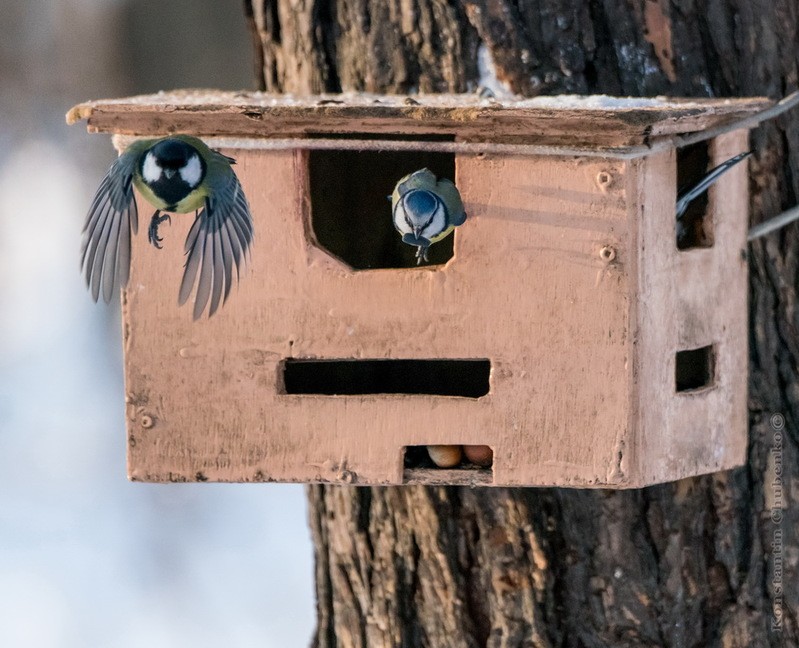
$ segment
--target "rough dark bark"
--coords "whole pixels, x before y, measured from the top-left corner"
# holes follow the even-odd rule
[[[374,489],[315,486],[308,489],[317,562],[318,624],[315,646],[330,648],[337,646],[785,646],[799,645],[799,516],[793,502],[799,495],[799,377],[799,312],[797,308],[799,229],[794,226],[751,245],[751,441],[748,466],[738,470],[637,491],[622,492],[545,489],[386,488]],[[263,58],[263,86],[272,91],[305,92],[360,90],[394,93],[470,91],[478,85],[477,50],[484,44],[495,63],[498,77],[517,93],[556,92],[704,96],[783,95],[796,88],[799,59],[799,5],[793,0],[251,0]],[[794,112],[753,132],[751,169],[752,221],[758,222],[796,203],[799,196],[799,113]],[[786,421],[781,434],[774,434],[780,420]],[[784,513],[776,524],[773,510]]]

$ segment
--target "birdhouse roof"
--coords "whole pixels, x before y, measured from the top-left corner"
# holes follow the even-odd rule
[[[85,118],[89,131],[138,136],[154,136],[180,132],[209,137],[268,139],[272,140],[336,138],[347,139],[412,139],[457,142],[547,146],[556,148],[617,149],[646,146],[656,140],[723,126],[768,108],[773,102],[765,98],[679,99],[661,97],[647,98],[623,98],[607,96],[541,96],[534,98],[494,99],[471,95],[379,95],[359,93],[300,97],[253,92],[225,92],[209,90],[180,90],[133,97],[92,101],[73,107],[66,117],[70,124]]]

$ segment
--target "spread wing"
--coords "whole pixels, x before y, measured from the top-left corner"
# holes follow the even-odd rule
[[[132,182],[137,160],[137,151],[129,148],[112,165],[100,185],[91,204],[83,231],[81,258],[82,269],[94,301],[98,300],[101,288],[104,301],[110,302],[115,284],[124,287],[127,283],[129,276],[131,249],[131,234],[137,233],[138,217]]]
[[[210,300],[209,317],[226,301],[233,283],[233,265],[238,279],[241,262],[247,259],[253,236],[253,223],[248,203],[238,178],[226,162],[220,173],[221,181],[210,187],[205,207],[196,218],[189,232],[185,245],[187,257],[179,294],[179,304],[184,304],[188,299],[196,283],[197,287],[194,303],[193,316],[195,320],[201,316]]]
[[[448,179],[442,179],[437,182],[436,189],[439,195],[442,199],[447,209],[448,215],[448,225],[458,226],[463,224],[466,219],[466,215],[460,194],[454,183]]]

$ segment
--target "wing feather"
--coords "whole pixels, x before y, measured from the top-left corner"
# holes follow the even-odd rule
[[[87,258],[93,259],[93,255],[99,242],[99,235],[101,232],[107,216],[107,212],[111,209],[110,199],[106,199],[93,213],[91,222],[86,224],[81,247],[81,259],[82,267],[85,267]]]
[[[241,262],[247,259],[253,237],[253,224],[251,212],[242,188],[228,161],[218,153],[219,158],[211,162],[217,166],[219,179],[210,184],[210,195],[187,236],[185,247],[187,257],[179,294],[179,304],[185,304],[196,284],[193,312],[194,319],[199,319],[207,307],[210,318],[226,300],[234,282],[233,270],[234,264],[236,269],[235,281],[238,281]]]
[[[102,289],[103,298],[107,303],[112,299],[114,285],[126,286],[129,275],[131,233],[137,232],[138,218],[132,183],[137,157],[136,153],[129,150],[122,154],[111,166],[100,184],[89,209],[83,230],[83,239],[81,247],[81,266],[88,286],[94,300],[98,300]]]
[[[240,264],[242,256],[242,245],[235,227],[231,221],[228,221],[223,225],[228,234],[228,238],[230,243],[233,256],[233,260],[235,263],[237,280],[239,275]]]
[[[102,225],[101,231],[97,235],[97,239],[93,246],[91,261],[91,271],[92,281],[91,290],[94,301],[98,301],[100,292],[103,269],[103,265],[107,243],[113,221],[113,217],[106,217]]]
[[[209,309],[209,316],[213,315],[218,308],[223,291],[225,282],[225,268],[222,257],[221,234],[221,227],[211,234],[213,242],[212,246],[213,254],[213,284]]]
[[[225,282],[224,294],[222,300],[223,305],[229,296],[233,283],[232,278],[233,277],[232,266],[235,255],[231,244],[230,233],[226,225],[220,229],[220,236],[221,252]],[[238,266],[237,268],[237,278],[238,276]]]
[[[447,224],[457,226],[461,225],[466,221],[466,216],[463,203],[459,192],[453,182],[445,178],[438,181],[436,187],[437,192],[444,202],[447,214]]]
[[[185,304],[189,297],[195,283],[202,256],[202,246],[196,244],[199,238],[200,232],[203,228],[203,220],[202,216],[198,215],[187,237],[187,259],[184,267],[184,271],[179,294],[179,305]]]
[[[195,320],[200,317],[207,304],[211,289],[211,285],[213,272],[213,257],[212,242],[213,236],[209,233],[207,227],[198,241],[202,246],[202,259],[197,289],[194,303],[193,316]]]
[[[124,215],[120,217],[109,219],[110,226],[107,241],[105,247],[105,254],[102,262],[103,272],[103,298],[106,303],[110,302],[113,295],[113,291],[116,272],[117,252],[119,245],[119,234]]]
[[[251,236],[244,225],[240,221],[240,219],[234,218],[229,219],[230,224],[235,231],[241,252],[241,258],[246,260],[248,257],[249,244]]]

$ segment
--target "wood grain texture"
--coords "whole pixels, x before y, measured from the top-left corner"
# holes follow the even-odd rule
[[[600,484],[617,482],[611,474],[619,431],[627,421],[630,385],[627,379],[629,286],[621,265],[627,256],[627,207],[623,196],[625,162],[481,157],[457,158],[457,179],[471,217],[456,234],[454,258],[444,267],[354,272],[313,244],[308,235],[307,154],[231,150],[238,159],[237,170],[253,209],[256,231],[252,267],[223,311],[212,319],[192,324],[189,313],[176,308],[171,286],[177,286],[182,266],[182,244],[191,218],[175,219],[163,252],[137,241],[125,312],[128,391],[131,402],[145,408],[131,417],[130,475],[135,479],[340,481],[347,483],[402,484],[402,452],[405,445],[446,444],[490,444],[495,448],[494,481],[498,484]],[[280,366],[285,358],[491,358],[491,393],[480,399],[400,395],[326,396],[280,394]],[[609,243],[618,250],[619,263],[609,266],[598,254]],[[601,190],[595,181],[601,172],[616,177],[615,188]],[[593,435],[572,433],[590,426]],[[142,430],[141,417],[154,424]]]
[[[713,247],[677,250],[674,211],[676,196],[676,151],[653,155],[641,160],[639,213],[637,217],[639,258],[637,265],[635,315],[637,323],[634,373],[636,377],[635,434],[637,470],[644,484],[732,468],[744,464],[747,444],[747,313],[746,290],[747,280],[746,241],[748,214],[745,164],[733,169],[710,189],[707,216],[713,223],[714,241]],[[699,348],[714,345],[714,365],[711,386],[675,393],[675,352]],[[713,140],[710,153],[712,167],[748,149],[748,131],[737,131]]]
[[[439,444],[488,444],[494,448],[493,485],[639,486],[740,465],[746,433],[740,401],[745,389],[745,302],[729,299],[720,286],[742,295],[746,274],[740,256],[746,213],[745,190],[729,191],[740,178],[732,174],[720,183],[723,212],[714,249],[680,253],[674,244],[675,155],[662,154],[640,161],[564,157],[456,156],[456,178],[470,219],[455,234],[454,258],[442,267],[354,271],[313,243],[307,152],[230,150],[253,211],[257,235],[252,250],[253,265],[220,315],[195,323],[173,304],[182,264],[182,245],[191,217],[177,218],[162,252],[137,240],[125,314],[128,391],[131,404],[129,473],[136,480],[290,481],[383,484],[445,480],[445,472],[403,474],[404,446]],[[283,393],[281,369],[286,358],[351,359],[491,359],[490,393],[479,399],[415,395],[322,396]],[[709,342],[719,345],[718,384],[704,394],[674,394],[674,352]],[[716,153],[731,156],[740,136]],[[705,277],[702,285],[690,280],[691,273]]]
[[[639,490],[412,488],[349,488],[322,486],[308,488],[317,561],[318,626],[313,645],[322,648],[376,645],[509,648],[534,645],[577,648],[632,647],[780,648],[799,645],[799,509],[794,492],[799,473],[799,336],[796,327],[799,229],[792,227],[749,246],[750,282],[749,460],[744,468]],[[387,20],[368,21],[373,2],[356,0],[304,3],[287,0],[250,0],[272,18],[258,27],[282,58],[280,76],[264,67],[264,85],[275,91],[349,91],[400,92],[433,87],[438,92],[471,91],[479,84],[476,50],[486,51],[495,66],[497,79],[518,93],[531,81],[535,92],[655,96],[782,96],[796,87],[799,64],[799,16],[795,0],[493,0],[441,3],[436,0],[396,0]],[[793,112],[752,132],[749,188],[752,223],[760,222],[795,204],[799,191],[799,113]],[[455,33],[465,34],[447,67],[403,65],[401,76],[365,78],[348,72],[388,61],[374,44],[395,31],[405,36],[401,46],[390,52],[407,62],[433,51]],[[302,39],[280,18],[288,8],[308,15],[314,39]],[[455,17],[437,31],[415,16],[431,14],[444,3]],[[770,416],[776,413],[786,417],[778,464]],[[321,70],[302,77],[296,70],[323,51]],[[343,50],[338,43],[367,34],[362,48]],[[785,499],[773,510],[778,465]],[[781,525],[771,521],[772,510],[782,512]],[[302,87],[309,75],[316,79],[316,88]],[[774,547],[776,531],[781,532],[782,547]]]
[[[659,137],[702,130],[731,122],[761,110],[770,104],[762,98],[702,99],[691,100],[659,99],[620,100],[610,97],[541,97],[533,99],[483,99],[476,95],[418,95],[413,98],[381,95],[355,94],[298,97],[260,93],[183,90],[166,93],[85,103],[72,108],[66,118],[71,123],[86,118],[90,131],[145,136],[184,132],[200,136],[277,138],[313,136],[344,133],[365,134],[396,133],[439,136],[448,135],[461,141],[532,143],[566,146],[599,147],[641,145]]]

